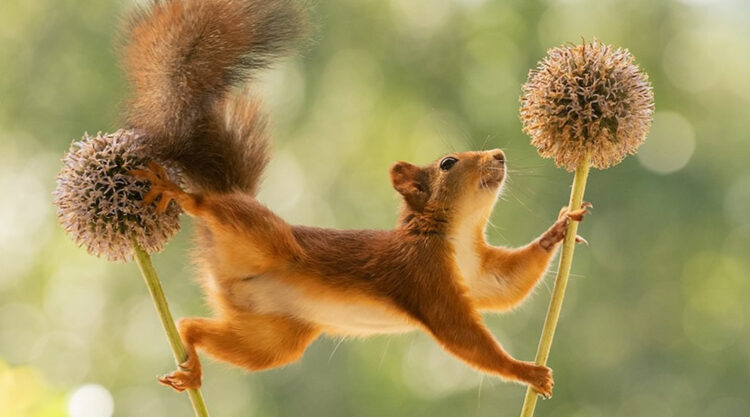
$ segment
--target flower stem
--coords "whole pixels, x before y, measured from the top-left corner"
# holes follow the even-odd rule
[[[138,265],[149,291],[167,337],[177,365],[182,363],[187,360],[187,354],[176,327],[157,274],[151,262],[150,255],[146,252],[134,241],[134,257]],[[193,407],[196,417],[210,417],[201,393],[199,389],[189,389],[187,392]]]
[[[548,359],[557,323],[559,319],[572,262],[578,225],[578,221],[570,221],[567,227],[553,291],[536,354],[535,363],[539,365],[545,365]],[[581,208],[585,188],[590,166],[589,159],[587,159],[576,168],[569,204],[569,210],[573,211]],[[529,417],[533,416],[538,395],[530,386],[526,393],[520,417]]]

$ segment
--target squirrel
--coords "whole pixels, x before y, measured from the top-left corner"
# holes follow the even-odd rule
[[[403,200],[397,224],[393,230],[339,230],[290,225],[255,198],[262,173],[269,159],[267,125],[259,100],[241,90],[259,71],[296,48],[307,36],[307,5],[295,0],[161,0],[133,13],[127,23],[121,61],[134,92],[127,103],[127,124],[142,133],[155,161],[131,174],[152,184],[142,204],[154,204],[162,211],[173,201],[197,222],[196,254],[202,288],[214,313],[213,318],[182,318],[177,325],[189,357],[177,370],[158,379],[178,391],[200,387],[202,374],[197,348],[215,358],[254,372],[298,361],[307,346],[322,334],[356,336],[423,330],[433,337],[444,349],[478,370],[530,386],[542,396],[551,397],[553,385],[552,371],[548,367],[515,359],[505,352],[482,322],[481,311],[508,311],[524,301],[544,275],[570,221],[581,221],[591,205],[569,213],[565,206],[551,227],[530,243],[518,248],[492,247],[485,238],[485,229],[507,173],[506,155],[500,150],[453,153],[423,167],[399,161],[390,168],[390,181]],[[179,185],[171,181],[162,163],[177,167],[184,177]]]

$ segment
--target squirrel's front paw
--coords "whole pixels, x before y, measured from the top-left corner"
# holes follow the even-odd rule
[[[179,204],[179,197],[185,194],[183,190],[169,179],[166,169],[160,165],[154,162],[148,162],[147,169],[141,170],[133,170],[128,173],[142,180],[146,180],[151,183],[151,187],[149,191],[143,198],[143,204],[146,205],[150,204],[158,198],[157,211],[161,213],[165,212],[169,204],[173,200],[177,200]]]
[[[158,378],[158,381],[164,385],[168,386],[179,392],[181,392],[187,389],[200,388],[202,377],[202,372],[200,363],[196,354],[188,355],[188,360],[179,365],[179,370],[173,372]]]
[[[557,220],[540,238],[539,243],[544,250],[552,250],[556,244],[564,239],[566,233],[567,227],[571,220],[578,221],[582,221],[585,215],[589,213],[589,209],[594,207],[590,202],[583,202],[581,208],[571,212],[567,206],[561,209]],[[580,243],[589,244],[586,240],[580,236],[576,236],[576,242]]]

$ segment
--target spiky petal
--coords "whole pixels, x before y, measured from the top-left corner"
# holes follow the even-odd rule
[[[144,168],[149,159],[145,154],[139,133],[129,130],[119,130],[112,134],[84,135],[83,140],[74,143],[63,159],[63,167],[58,176],[54,197],[58,219],[73,240],[92,254],[113,261],[124,261],[132,257],[134,239],[147,252],[158,252],[179,229],[179,207],[172,201],[165,213],[157,213],[155,203],[144,207],[141,202],[142,198],[149,189],[149,184],[128,174],[131,170]]]
[[[615,48],[594,40],[593,42],[550,49],[537,68],[530,71],[521,96],[521,116],[524,132],[531,136],[531,141],[542,157],[553,158],[557,166],[572,171],[589,156],[592,166],[603,170],[619,163],[629,154],[634,154],[645,138],[650,128],[654,109],[652,88],[647,75],[634,63],[634,59],[627,49]]]

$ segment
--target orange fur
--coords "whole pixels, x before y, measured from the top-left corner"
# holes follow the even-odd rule
[[[493,247],[485,240],[485,228],[505,176],[505,156],[500,150],[457,153],[423,167],[400,161],[390,168],[392,186],[404,199],[398,225],[392,230],[335,230],[290,225],[254,198],[260,177],[268,159],[265,120],[260,111],[260,101],[235,95],[231,89],[251,79],[254,71],[267,66],[273,58],[285,54],[305,30],[304,7],[294,0],[163,0],[131,18],[123,62],[134,90],[128,108],[129,124],[142,131],[155,159],[179,167],[188,192],[168,180],[165,169],[156,164],[134,174],[153,183],[143,204],[155,202],[162,211],[172,199],[198,221],[196,258],[201,270],[201,283],[216,317],[182,319],[179,328],[190,357],[179,369],[159,380],[178,390],[200,386],[201,369],[196,350],[252,371],[280,366],[297,360],[320,333],[359,336],[423,329],[447,350],[477,369],[529,385],[543,395],[550,395],[553,383],[550,368],[514,359],[504,351],[481,321],[480,310],[507,310],[522,302],[542,277],[570,219],[580,221],[585,212],[563,213],[554,225],[538,239],[519,249]]]
[[[564,227],[572,216],[579,220],[583,213],[563,214],[557,222],[539,238],[522,248],[512,249],[489,246],[483,232],[505,173],[504,163],[496,160],[497,151],[454,154],[458,161],[450,170],[441,170],[438,162],[425,167],[396,165],[392,171],[393,186],[406,197],[399,226],[392,230],[335,230],[289,225],[252,197],[244,193],[187,193],[168,180],[162,168],[153,165],[149,171],[135,173],[153,182],[150,199],[159,198],[161,204],[175,199],[187,213],[200,221],[197,256],[203,269],[203,286],[216,313],[216,319],[185,319],[179,328],[191,355],[185,368],[163,378],[163,382],[180,390],[200,383],[200,366],[194,354],[196,346],[217,358],[254,371],[293,362],[320,333],[361,336],[380,333],[394,333],[420,328],[432,335],[445,349],[480,370],[531,385],[543,395],[551,394],[552,380],[549,368],[515,360],[502,349],[483,324],[478,310],[505,310],[522,302],[543,275],[559,241],[564,237]]]

